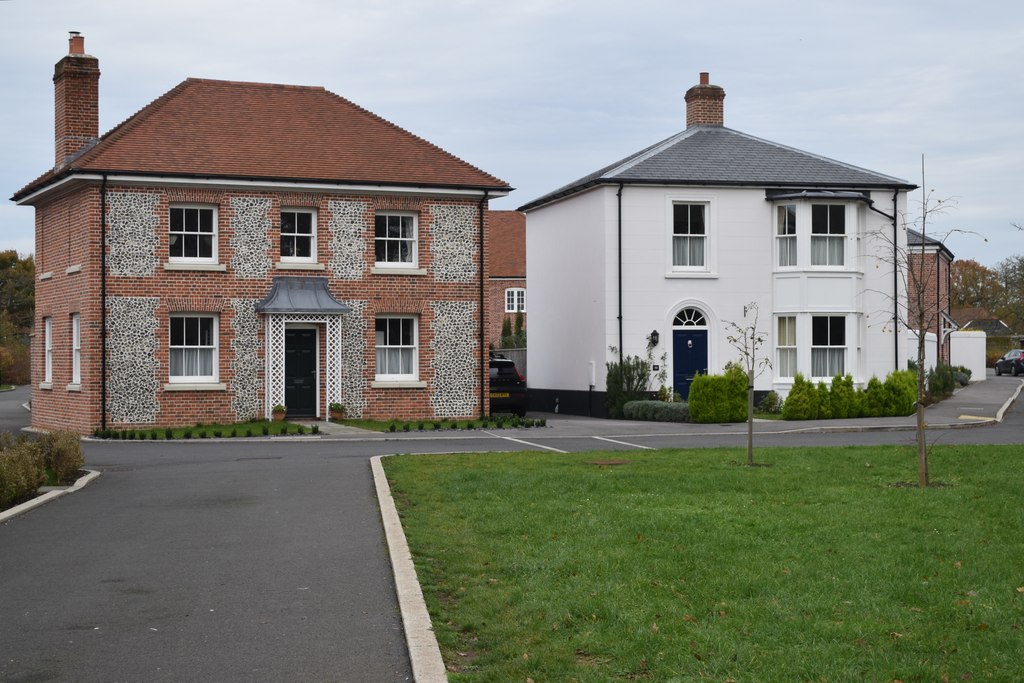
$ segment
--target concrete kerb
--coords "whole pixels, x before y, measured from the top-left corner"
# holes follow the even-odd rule
[[[414,680],[418,683],[447,683],[447,673],[426,606],[410,552],[381,462],[382,456],[374,456],[370,461],[380,510],[386,537]]]
[[[78,478],[73,485],[48,491],[33,499],[4,511],[0,513],[0,523],[3,523],[15,517],[53,501],[63,496],[80,490],[100,476],[100,471],[87,470],[85,475]]]

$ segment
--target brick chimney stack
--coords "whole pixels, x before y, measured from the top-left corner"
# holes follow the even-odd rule
[[[99,138],[98,102],[98,90],[100,73],[97,59],[85,53],[84,38],[79,32],[71,31],[69,38],[69,53],[56,64],[53,78],[55,93],[55,163],[57,167],[64,166],[76,153]]]
[[[687,114],[686,120],[687,128],[694,126],[716,126],[720,127],[724,125],[724,104],[725,92],[722,87],[709,84],[709,72],[700,72],[700,83],[690,88],[685,95]]]

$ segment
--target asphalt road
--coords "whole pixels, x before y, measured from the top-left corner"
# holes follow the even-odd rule
[[[625,423],[551,416],[549,428],[466,433],[367,435],[334,440],[235,440],[216,442],[86,442],[86,465],[104,474],[87,488],[0,525],[0,681],[408,681],[411,674],[368,463],[377,454],[537,450],[557,451],[622,450],[674,447],[745,446],[745,433],[735,427]],[[807,432],[770,424],[771,432],[756,435],[756,446],[913,444],[913,431]],[[942,443],[1024,443],[1022,409],[1014,406],[1002,424],[979,428],[930,431],[930,440]],[[20,427],[29,421],[16,392],[0,395],[0,428]]]

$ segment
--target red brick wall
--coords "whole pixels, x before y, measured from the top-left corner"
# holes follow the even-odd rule
[[[949,287],[950,277],[950,262],[940,254],[933,252],[920,253],[912,248],[908,258],[908,325],[912,328],[916,327],[920,311],[918,301],[922,305],[927,331],[935,333],[939,341],[939,353],[938,358],[941,362],[949,363],[949,342],[941,340],[941,320],[939,312],[950,313]]]
[[[431,301],[467,301],[479,306],[480,272],[468,283],[436,282],[430,270],[432,243],[430,205],[451,204],[471,206],[475,222],[479,200],[468,200],[371,195],[351,196],[315,193],[239,192],[201,188],[125,187],[111,185],[109,191],[159,194],[156,274],[146,277],[107,276],[107,297],[158,297],[157,320],[158,402],[157,426],[236,420],[231,406],[232,298],[261,299],[268,293],[273,275],[327,276],[335,298],[368,301],[363,349],[366,371],[363,390],[368,402],[363,416],[378,419],[432,419],[430,400],[432,390]],[[33,344],[33,426],[44,428],[66,427],[84,433],[100,426],[100,254],[101,232],[99,187],[93,186],[41,204],[36,209],[36,262],[37,266],[36,333]],[[329,200],[366,201],[367,240],[364,255],[366,269],[362,280],[350,281],[331,277],[331,270],[275,270],[280,234],[280,207],[316,208],[318,264],[330,263]],[[168,318],[171,313],[213,311],[219,314],[219,381],[229,386],[223,391],[163,391],[168,378]],[[227,265],[227,272],[166,270],[170,204],[180,202],[211,204],[218,206],[218,263]],[[374,319],[378,314],[409,313],[419,315],[419,376],[428,388],[372,388],[375,364]],[[268,256],[272,264],[266,279],[240,279],[232,271],[231,198],[247,196],[271,200]],[[374,274],[373,219],[376,210],[416,211],[419,215],[418,266],[428,269],[426,275]],[[71,374],[71,332],[70,313],[82,313],[82,391],[67,392]],[[40,389],[44,358],[42,318],[52,315],[54,322],[53,382],[50,388]],[[321,330],[321,415],[327,415],[325,333]],[[480,383],[486,382],[486,342],[480,356]],[[261,358],[265,348],[262,324],[259,341]],[[68,267],[80,264],[81,272],[67,274]],[[479,230],[472,231],[477,243]]]

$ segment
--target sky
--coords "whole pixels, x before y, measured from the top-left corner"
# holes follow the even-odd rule
[[[989,267],[1024,251],[1024,206],[1024,130],[1024,4],[1017,1],[861,0],[857,3],[808,1],[576,0],[390,0],[383,2],[344,0],[174,0],[0,0],[0,250],[34,251],[34,209],[7,200],[53,164],[53,65],[68,52],[68,31],[80,31],[100,66],[100,130],[104,133],[188,77],[323,86],[508,182],[516,190],[490,207],[510,210],[686,128],[684,94],[704,70],[725,90],[725,125],[731,129],[923,185],[932,201],[949,201],[946,211],[929,219],[927,234],[943,239],[958,259],[973,259]],[[919,218],[922,192],[911,194],[908,222]]]

